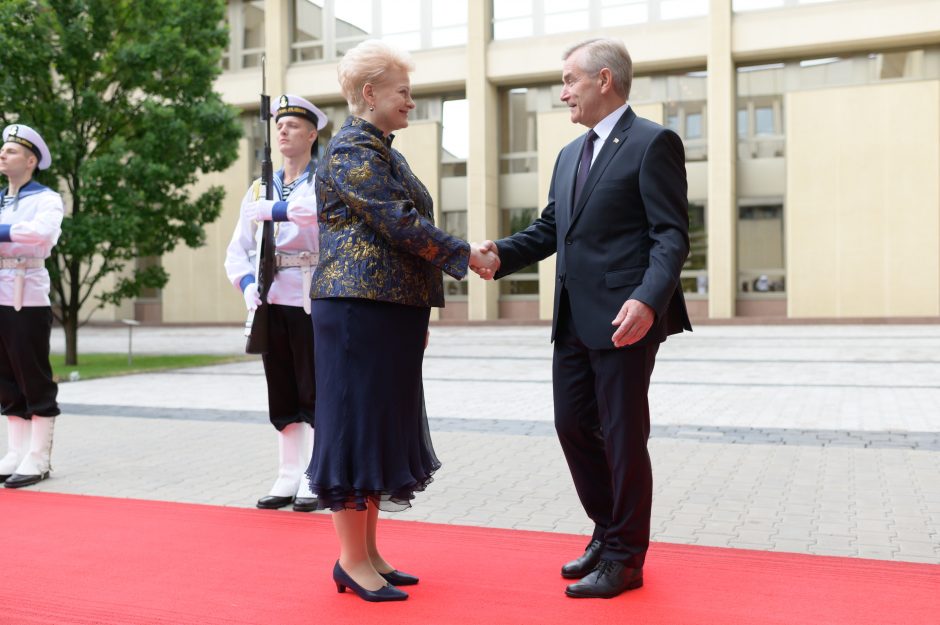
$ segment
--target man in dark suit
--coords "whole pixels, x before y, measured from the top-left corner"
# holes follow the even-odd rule
[[[555,164],[548,201],[539,219],[523,231],[485,246],[498,252],[501,264],[497,279],[558,252],[552,338],[554,342],[553,376],[555,425],[580,501],[596,528],[583,555],[561,567],[564,578],[584,578],[566,587],[571,597],[612,597],[643,584],[642,569],[649,543],[653,475],[647,447],[650,425],[647,391],[659,345],[669,335],[691,329],[678,277],[689,252],[686,176],[682,141],[674,132],[636,115],[627,104],[632,77],[632,63],[622,41],[595,38],[578,44],[564,54],[562,99],[570,108],[571,121],[592,129],[561,150]]]

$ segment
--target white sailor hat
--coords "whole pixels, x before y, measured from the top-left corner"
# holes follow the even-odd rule
[[[275,116],[275,121],[279,121],[281,117],[290,116],[296,116],[306,119],[315,125],[318,131],[324,128],[328,122],[327,116],[318,108],[306,99],[295,95],[283,94],[276,102],[271,105],[271,114]]]
[[[38,160],[38,169],[45,170],[50,166],[52,161],[51,154],[43,138],[34,130],[28,126],[21,124],[14,124],[7,126],[2,132],[3,142],[11,142],[19,144],[27,148],[34,153]]]

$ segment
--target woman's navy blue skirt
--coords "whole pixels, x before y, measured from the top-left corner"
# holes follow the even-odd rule
[[[311,305],[315,340],[316,384],[315,437],[313,455],[307,473],[312,491],[318,495],[319,508],[337,511],[345,509],[365,510],[370,501],[382,510],[395,511],[410,507],[415,492],[423,490],[432,480],[432,475],[441,465],[433,451],[424,404],[422,366],[430,309],[365,299],[331,298],[314,300]]]

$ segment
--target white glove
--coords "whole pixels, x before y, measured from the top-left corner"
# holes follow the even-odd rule
[[[250,221],[271,221],[272,215],[274,200],[258,200],[245,205],[244,212],[245,217]]]
[[[254,311],[257,307],[261,305],[261,300],[258,291],[258,285],[256,282],[252,282],[245,287],[243,294],[246,305],[248,311]]]

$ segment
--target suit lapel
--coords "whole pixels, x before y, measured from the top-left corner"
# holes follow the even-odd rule
[[[607,138],[601,150],[593,164],[581,194],[570,221],[569,228],[574,225],[584,208],[594,188],[603,175],[605,170],[621,147],[626,143],[628,132],[636,116],[632,109],[628,107]],[[575,177],[577,174],[577,162],[575,168]]]
[[[575,180],[577,174],[578,158],[580,154],[581,144],[577,143],[577,147],[570,145],[562,152],[561,159],[558,165],[557,184],[555,198],[555,212],[556,228],[563,238],[569,227]]]

